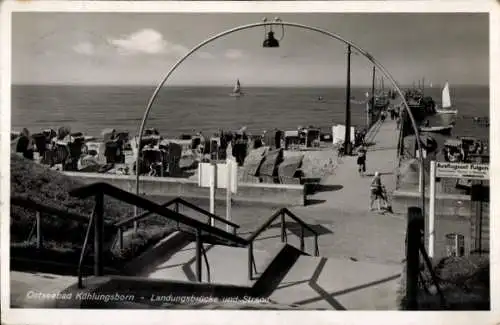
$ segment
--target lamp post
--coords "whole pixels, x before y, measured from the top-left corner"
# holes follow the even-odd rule
[[[352,153],[351,138],[350,140],[351,131],[350,133],[351,125],[351,114],[350,110],[351,84],[351,45],[348,45],[347,50],[347,70],[346,93],[346,101],[345,124],[345,135],[344,146],[345,150],[344,155],[351,155]]]
[[[371,97],[371,108],[372,112],[374,110],[375,102],[375,83],[376,73],[376,69],[375,64],[372,69],[372,80]]]
[[[418,127],[402,91],[393,77],[389,73],[382,64],[381,64],[369,53],[352,42],[334,33],[319,28],[297,23],[280,21],[277,17],[274,21],[269,21],[265,20],[261,22],[238,26],[227,30],[210,37],[200,43],[194,47],[174,64],[158,85],[152,94],[147,104],[139,127],[137,144],[140,148],[140,145],[147,120],[152,107],[155,102],[160,90],[173,73],[184,61],[201,48],[210,43],[218,39],[233,33],[240,31],[258,27],[275,26],[281,26],[284,30],[284,26],[294,27],[305,30],[313,31],[327,36],[331,38],[342,42],[355,50],[369,60],[392,84],[398,94],[402,99],[404,107],[407,112],[416,135],[419,139],[419,132]],[[136,194],[139,195],[140,183],[140,149],[139,151],[136,158]],[[279,41],[274,38],[274,32],[268,32],[268,37],[263,44],[264,47],[279,47]],[[419,140],[417,143],[420,156],[420,168],[423,168],[423,161],[422,148]],[[425,191],[422,189],[422,208],[425,203]]]

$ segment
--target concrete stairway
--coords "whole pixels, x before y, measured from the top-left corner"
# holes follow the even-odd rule
[[[277,245],[275,251],[254,250],[256,270],[254,279],[248,280],[248,250],[243,248],[214,245],[206,245],[206,253],[210,270],[210,279],[205,262],[202,258],[203,272],[203,283],[196,283],[194,276],[194,245],[191,243],[143,274],[136,276],[115,276],[93,277],[85,279],[85,289],[78,289],[75,283],[65,278],[64,285],[47,284],[53,292],[72,293],[73,299],[52,301],[53,307],[64,308],[174,308],[244,309],[285,309],[298,308],[302,309],[369,310],[397,310],[396,299],[397,284],[402,266],[395,264],[388,265],[344,259],[315,257],[306,255],[288,244]],[[201,301],[195,305],[156,299],[152,296],[163,297],[170,296],[211,297],[215,299],[226,297],[238,297],[241,302]],[[90,299],[84,300],[75,298],[78,292],[109,294],[135,295],[132,301],[114,301],[103,303]],[[35,275],[17,274],[11,273],[12,281],[22,281],[26,290],[36,287]],[[13,300],[18,307],[28,306],[34,302],[21,299],[27,293],[17,292]],[[45,307],[50,307],[51,301],[45,300]],[[246,297],[254,297],[253,301],[245,302]]]

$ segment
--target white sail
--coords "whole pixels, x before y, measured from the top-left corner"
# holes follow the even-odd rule
[[[241,91],[241,86],[239,80],[240,79],[238,79],[236,84],[233,90],[233,93],[240,93]]]
[[[445,109],[451,108],[451,100],[450,96],[449,85],[447,81],[442,92],[442,108]]]

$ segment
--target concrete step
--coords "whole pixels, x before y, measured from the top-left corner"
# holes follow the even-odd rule
[[[396,294],[402,269],[402,265],[387,265],[365,262],[357,262],[349,260],[306,256],[301,256],[284,278],[269,298],[281,304],[296,306],[307,309],[366,310],[397,310]]]
[[[204,244],[209,269],[207,269],[207,262],[202,254],[202,281],[215,284],[226,284],[246,286],[251,286],[256,281],[248,279],[248,249],[218,245]],[[143,274],[149,278],[156,279],[184,281],[196,281],[195,248],[195,243],[191,243],[172,255],[169,259],[158,265],[147,274]],[[253,254],[257,271],[256,276],[262,273],[283,247],[283,245],[278,245],[275,249],[265,250],[254,248]]]
[[[153,271],[149,278],[124,276],[91,277],[84,280],[85,289],[78,289],[75,284],[76,279],[72,277],[47,276],[42,278],[38,275],[11,272],[11,298],[15,307],[100,308],[181,308],[185,308],[274,309],[268,303],[278,306],[303,309],[396,310],[398,282],[402,269],[401,265],[388,265],[366,262],[356,262],[351,260],[294,255],[298,251],[289,245],[282,245],[281,250],[275,254],[255,250],[257,269],[261,272],[259,280],[249,281],[247,277],[246,249],[221,246],[214,246],[207,253],[211,267],[211,283],[207,283],[206,274],[204,276],[204,283],[197,283],[189,279],[191,264],[184,264],[192,255],[192,250],[180,252],[164,263],[164,268]],[[165,297],[239,297],[243,299],[251,295],[265,299],[267,305],[239,303],[227,306],[223,303],[200,301],[196,304],[178,302],[173,304]],[[56,300],[25,299],[29,290],[67,294],[71,293],[73,298]],[[130,301],[123,299],[104,303],[95,298],[77,298],[78,293],[91,294],[131,295],[135,298]],[[279,267],[285,259],[291,257],[292,267]],[[259,285],[259,281],[267,283],[267,288],[256,290]],[[278,283],[269,285],[273,276]],[[270,276],[260,270],[271,270]],[[45,305],[41,306],[39,301],[44,301]]]

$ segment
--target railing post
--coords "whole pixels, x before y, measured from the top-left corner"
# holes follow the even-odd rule
[[[195,256],[196,262],[196,272],[197,282],[202,282],[202,273],[201,254],[202,246],[201,231],[200,229],[196,229],[196,258]]]
[[[123,230],[120,226],[118,229],[119,245],[119,249],[122,250],[123,248]]]
[[[418,306],[417,295],[418,297],[418,280],[420,269],[420,264],[419,251],[422,239],[422,233],[424,226],[424,221],[421,208],[417,207],[408,207],[407,239],[406,252],[406,298],[407,310],[417,310]]]
[[[319,251],[318,240],[318,236],[319,235],[315,234],[315,256],[319,256]]]
[[[249,280],[253,280],[253,268],[252,270],[253,264],[253,242],[250,242],[248,246],[248,276]]]
[[[302,226],[301,225],[300,241],[300,250],[303,251],[304,251],[305,246],[304,239],[304,227]]]
[[[36,245],[37,249],[41,249],[42,247],[42,241],[41,222],[41,215],[39,211],[37,211],[36,214]]]
[[[95,195],[95,216],[94,239],[94,276],[103,276],[103,239],[104,225],[103,214],[104,194],[101,192]]]
[[[176,201],[174,207],[174,211],[177,213],[179,213],[179,203],[180,202]],[[179,230],[180,229],[179,222],[178,220],[177,222],[177,230]]]
[[[286,232],[285,227],[285,215],[283,211],[281,214],[281,242],[284,243],[285,241],[285,236]]]

